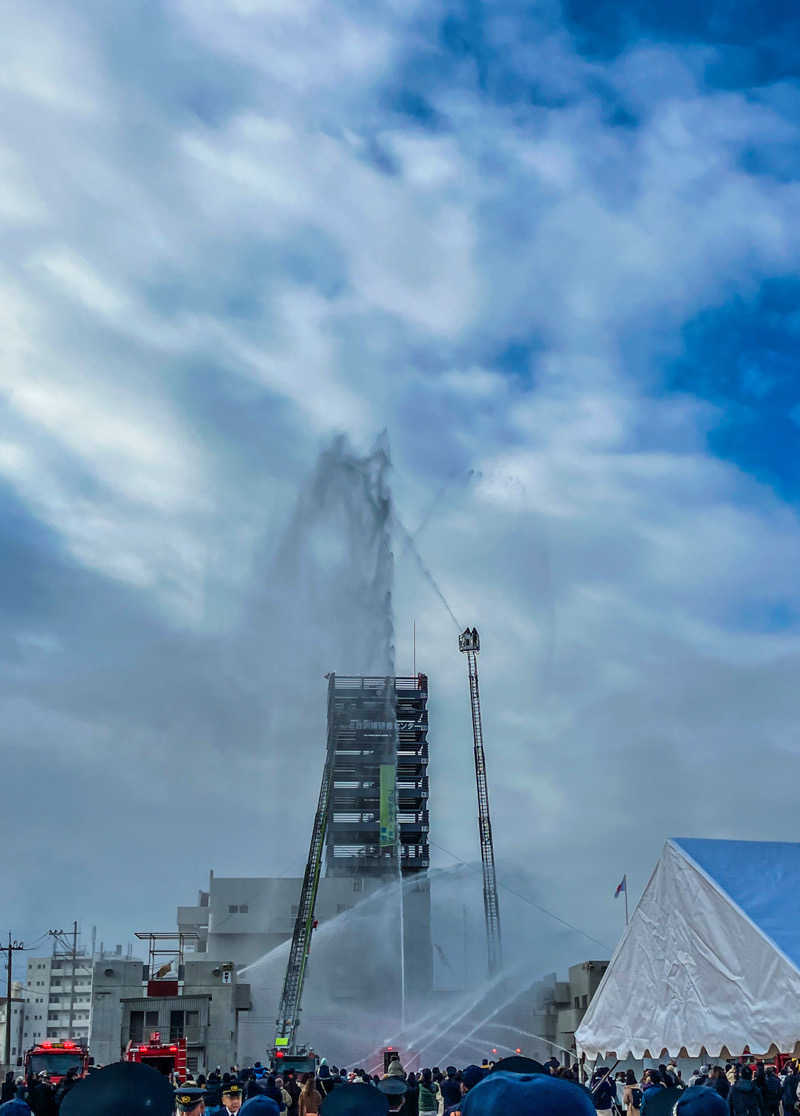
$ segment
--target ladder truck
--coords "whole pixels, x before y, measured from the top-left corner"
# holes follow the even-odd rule
[[[484,750],[478,680],[477,657],[480,650],[480,642],[477,628],[464,630],[459,637],[459,650],[467,655],[469,688],[474,744],[474,757],[477,789],[479,834],[482,864],[484,906],[488,954],[488,969],[490,978],[496,976],[502,967],[502,953],[499,908],[485,758]]]
[[[335,755],[335,735],[329,730],[325,763],[307,860],[278,1013],[272,1063],[275,1068],[294,1066],[297,1058],[314,1058],[313,1052],[296,1047],[296,1037],[300,1015],[303,989],[313,930],[316,926],[315,907],[323,859],[333,779]],[[329,678],[329,725],[333,724],[332,709],[334,678],[332,674]]]

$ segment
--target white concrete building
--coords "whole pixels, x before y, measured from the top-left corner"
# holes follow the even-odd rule
[[[46,1039],[63,1039],[88,1040],[91,993],[92,959],[80,953],[73,962],[72,955],[60,955],[28,959],[26,980],[27,1018],[24,1030],[27,1046]],[[73,1025],[70,1030],[70,1010]]]
[[[93,962],[103,959],[121,961],[123,948],[119,945],[114,952],[102,951],[92,957],[82,950],[76,955],[73,973],[73,959],[71,954],[58,953],[47,957],[28,958],[24,993],[25,1003],[25,1019],[23,1034],[25,1049],[40,1041],[68,1039],[88,1041],[92,1000]]]

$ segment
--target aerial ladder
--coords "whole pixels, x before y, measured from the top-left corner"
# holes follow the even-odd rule
[[[480,642],[477,628],[467,629],[459,635],[459,650],[467,655],[470,698],[474,743],[474,757],[477,789],[479,834],[482,864],[484,908],[487,940],[489,977],[494,977],[502,969],[502,951],[498,896],[483,738],[478,679],[477,656],[480,650]]]
[[[326,756],[319,796],[311,837],[308,859],[305,870],[276,1024],[275,1053],[278,1057],[297,1053],[296,1036],[301,1008],[303,988],[311,945],[311,937],[316,924],[314,913],[323,859],[334,771],[335,751],[335,734],[329,729]],[[335,676],[329,675],[329,710],[328,725],[332,726],[331,707]]]

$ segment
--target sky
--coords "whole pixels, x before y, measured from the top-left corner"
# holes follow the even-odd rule
[[[431,839],[438,868],[478,858],[469,710],[456,627],[423,566],[459,622],[481,629],[481,689],[499,878],[525,896],[613,947],[624,916],[612,893],[625,872],[635,902],[668,836],[795,840],[800,658],[800,492],[798,350],[800,327],[800,35],[792,4],[462,0],[143,0],[137,5],[34,0],[5,7],[0,76],[0,393],[0,670],[7,923],[26,942],[75,919],[110,945],[140,929],[169,928],[214,869],[219,875],[302,875],[322,763],[326,670],[360,674],[356,642],[324,630],[302,575],[286,579],[286,553],[331,446],[363,459],[379,444],[391,457],[396,669],[416,664],[430,675]],[[339,573],[362,569],[358,530],[326,512]],[[344,600],[322,576],[314,596]],[[523,926],[526,900],[507,915]]]

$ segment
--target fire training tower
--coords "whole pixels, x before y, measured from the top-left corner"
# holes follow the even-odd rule
[[[429,879],[428,808],[427,676],[421,674],[414,678],[341,676],[328,674],[328,735],[322,780],[276,1024],[274,1051],[295,1053],[303,990],[314,927],[317,894],[324,859],[327,876],[353,877],[353,891],[362,890],[366,878],[374,884],[396,880],[399,862],[403,880],[403,954],[404,992],[420,1002],[429,999],[433,982]]]
[[[470,698],[474,745],[474,755],[477,789],[479,834],[482,862],[484,907],[487,939],[489,977],[495,976],[502,967],[502,953],[499,909],[485,759],[478,682],[477,657],[480,650],[480,642],[477,630],[467,628],[459,637],[459,650],[467,655]]]
[[[333,756],[333,774],[327,833],[327,876],[352,876],[354,889],[362,881],[395,881],[399,862],[403,883],[403,928],[402,939],[404,986],[409,1002],[421,1004],[430,999],[433,983],[429,866],[428,759],[428,678],[423,673],[412,677],[329,676],[328,746]]]
[[[421,674],[414,678],[329,676],[328,742],[333,754],[333,780],[327,836],[327,876],[351,875],[396,878],[397,856],[404,877],[425,871],[429,867],[428,808],[427,676]]]

